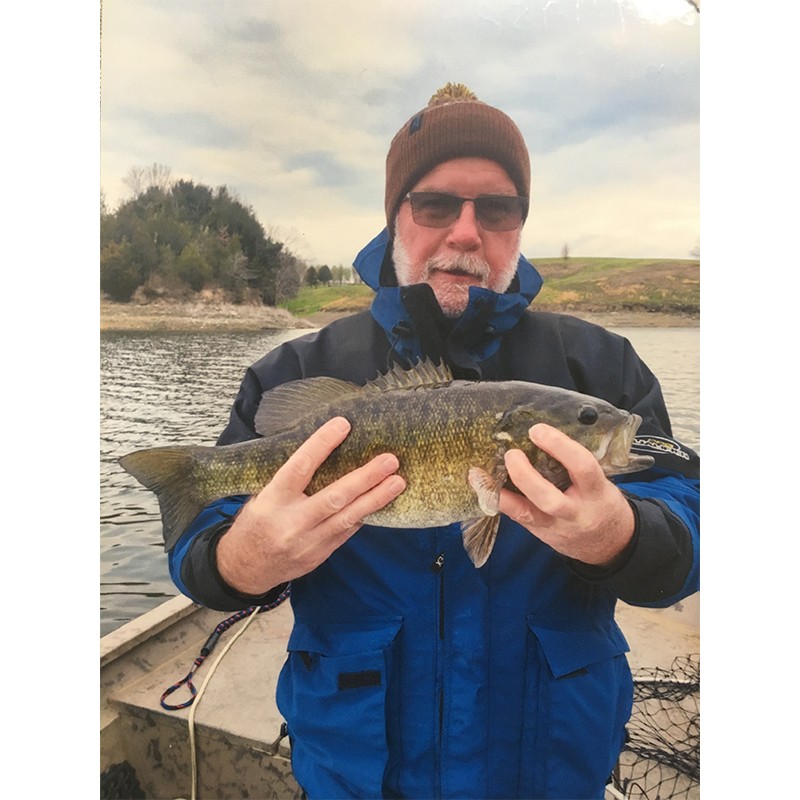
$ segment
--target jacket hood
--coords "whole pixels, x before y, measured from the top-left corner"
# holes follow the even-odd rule
[[[407,361],[413,362],[425,356],[444,357],[456,365],[465,366],[486,360],[498,350],[502,335],[514,326],[542,287],[543,278],[528,260],[520,256],[516,274],[509,289],[503,294],[479,287],[470,287],[467,310],[457,319],[446,323],[432,290],[425,284],[408,287],[397,287],[388,231],[385,229],[360,251],[353,264],[359,276],[377,293],[371,307],[372,316],[385,331],[395,351]],[[438,352],[434,352],[420,340],[420,329],[430,327],[428,317],[439,320],[439,328],[447,330]]]

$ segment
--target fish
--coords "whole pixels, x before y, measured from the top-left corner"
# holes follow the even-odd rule
[[[311,495],[381,453],[393,452],[399,460],[398,474],[406,480],[406,489],[385,507],[365,517],[366,523],[393,528],[423,528],[460,523],[464,546],[476,569],[486,564],[494,546],[500,521],[499,500],[502,487],[516,491],[506,472],[504,453],[518,447],[545,478],[562,490],[571,484],[564,465],[532,443],[527,431],[538,422],[554,426],[591,451],[608,477],[639,471],[651,466],[654,458],[631,453],[631,445],[642,418],[601,399],[566,389],[523,381],[457,381],[447,366],[424,360],[407,369],[397,365],[363,385],[331,377],[311,377],[285,383],[262,394],[253,425],[260,438],[223,446],[177,445],[137,450],[118,459],[121,466],[157,497],[162,518],[165,550],[171,549],[198,513],[213,501],[228,496],[257,494],[301,444],[328,419],[343,415],[351,424],[350,432],[316,472],[305,491]]]

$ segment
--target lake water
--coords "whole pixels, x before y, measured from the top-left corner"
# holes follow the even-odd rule
[[[173,443],[213,444],[227,421],[230,406],[247,367],[277,345],[309,331],[302,330],[225,334],[105,333],[101,335],[101,445],[100,450],[101,636],[178,594],[168,574],[157,501],[116,463],[119,457],[135,449]],[[673,423],[675,437],[699,451],[699,328],[621,328],[613,330],[627,337],[660,380]]]

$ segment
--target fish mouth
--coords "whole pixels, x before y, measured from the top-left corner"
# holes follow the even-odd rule
[[[622,468],[629,468],[633,471],[649,466],[652,462],[651,457],[632,455],[630,451],[635,434],[642,422],[642,418],[638,415],[629,413],[626,420],[619,426],[606,434],[593,454],[600,463],[616,471]]]

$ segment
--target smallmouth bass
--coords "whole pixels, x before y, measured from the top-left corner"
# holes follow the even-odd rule
[[[401,463],[398,472],[406,481],[406,489],[387,506],[366,518],[367,523],[399,528],[432,527],[461,522],[465,548],[476,568],[486,563],[494,545],[500,518],[498,511],[500,491],[508,483],[503,454],[510,449],[521,449],[541,474],[562,490],[569,485],[569,476],[562,465],[531,442],[527,431],[540,421],[556,427],[592,452],[607,476],[636,472],[652,465],[653,458],[629,453],[641,418],[597,398],[564,389],[521,381],[478,382],[454,380],[448,368],[425,361],[408,370],[396,367],[363,386],[331,377],[314,377],[286,383],[264,393],[255,417],[255,430],[262,438],[224,446],[181,445],[140,450],[121,457],[120,465],[159,498],[166,550],[171,548],[202,508],[225,496],[257,494],[302,442],[334,415],[347,418],[352,427],[346,439],[319,468],[306,490],[310,495],[383,452],[395,453]]]

